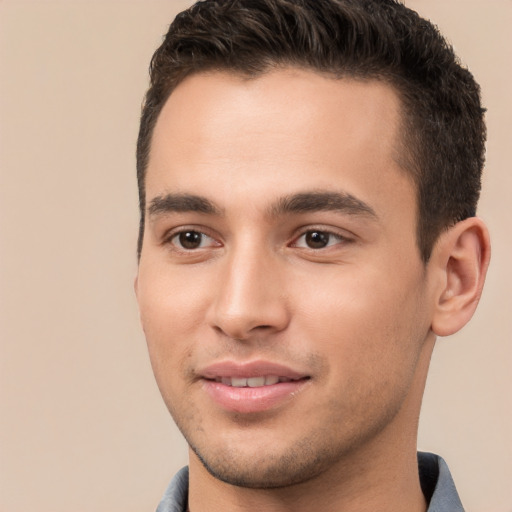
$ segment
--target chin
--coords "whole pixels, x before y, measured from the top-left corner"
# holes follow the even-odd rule
[[[272,446],[265,452],[259,449],[257,454],[241,454],[240,451],[227,450],[220,453],[204,452],[191,445],[191,448],[207,471],[215,478],[233,486],[258,489],[273,489],[300,484],[315,478],[321,474],[335,462],[332,450],[321,452],[312,452],[310,443],[299,443],[282,453],[277,453]]]

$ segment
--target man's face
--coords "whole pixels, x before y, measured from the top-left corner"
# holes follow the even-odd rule
[[[395,162],[399,125],[399,102],[392,88],[378,82],[336,80],[312,72],[289,69],[274,71],[250,81],[221,72],[190,76],[170,95],[155,128],[146,180],[147,217],[136,291],[152,364],[164,401],[193,450],[191,465],[201,459],[212,474],[228,482],[252,487],[281,486],[307,480],[371,449],[374,454],[395,439],[414,431],[431,343],[428,269],[422,264],[416,242],[416,192],[409,177]]]

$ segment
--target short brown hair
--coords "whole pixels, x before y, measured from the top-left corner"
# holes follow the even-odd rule
[[[162,44],[153,55],[150,67],[150,86],[143,105],[137,148],[137,173],[140,206],[139,257],[142,248],[145,217],[145,174],[149,158],[152,134],[163,105],[176,86],[186,77],[194,73],[215,70],[228,71],[254,78],[274,67],[294,66],[331,74],[335,78],[377,79],[390,83],[399,94],[402,105],[402,138],[400,146],[400,163],[412,176],[417,188],[418,206],[417,241],[422,260],[428,262],[433,245],[442,230],[465,218],[475,215],[480,191],[486,133],[479,87],[470,72],[460,64],[451,47],[431,23],[396,0],[203,0],[176,16]]]

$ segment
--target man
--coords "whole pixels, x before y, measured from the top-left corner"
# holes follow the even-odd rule
[[[472,316],[481,292],[490,255],[487,229],[475,215],[483,163],[485,128],[477,84],[432,25],[394,0],[206,0],[179,14],[152,60],[150,88],[143,108],[137,158],[141,214],[136,291],[153,369],[165,403],[190,446],[190,463],[171,483],[157,511],[307,511],[462,511],[462,507],[445,462],[434,454],[416,454],[417,425],[430,357],[436,337],[456,333]]]

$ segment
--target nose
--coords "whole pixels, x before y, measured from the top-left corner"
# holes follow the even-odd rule
[[[258,334],[269,334],[279,332],[285,329],[289,322],[289,309],[285,292],[282,268],[277,256],[261,250],[257,252],[249,248],[235,251],[222,262],[218,281],[219,285],[209,312],[209,322],[212,327],[232,339],[245,341]]]

